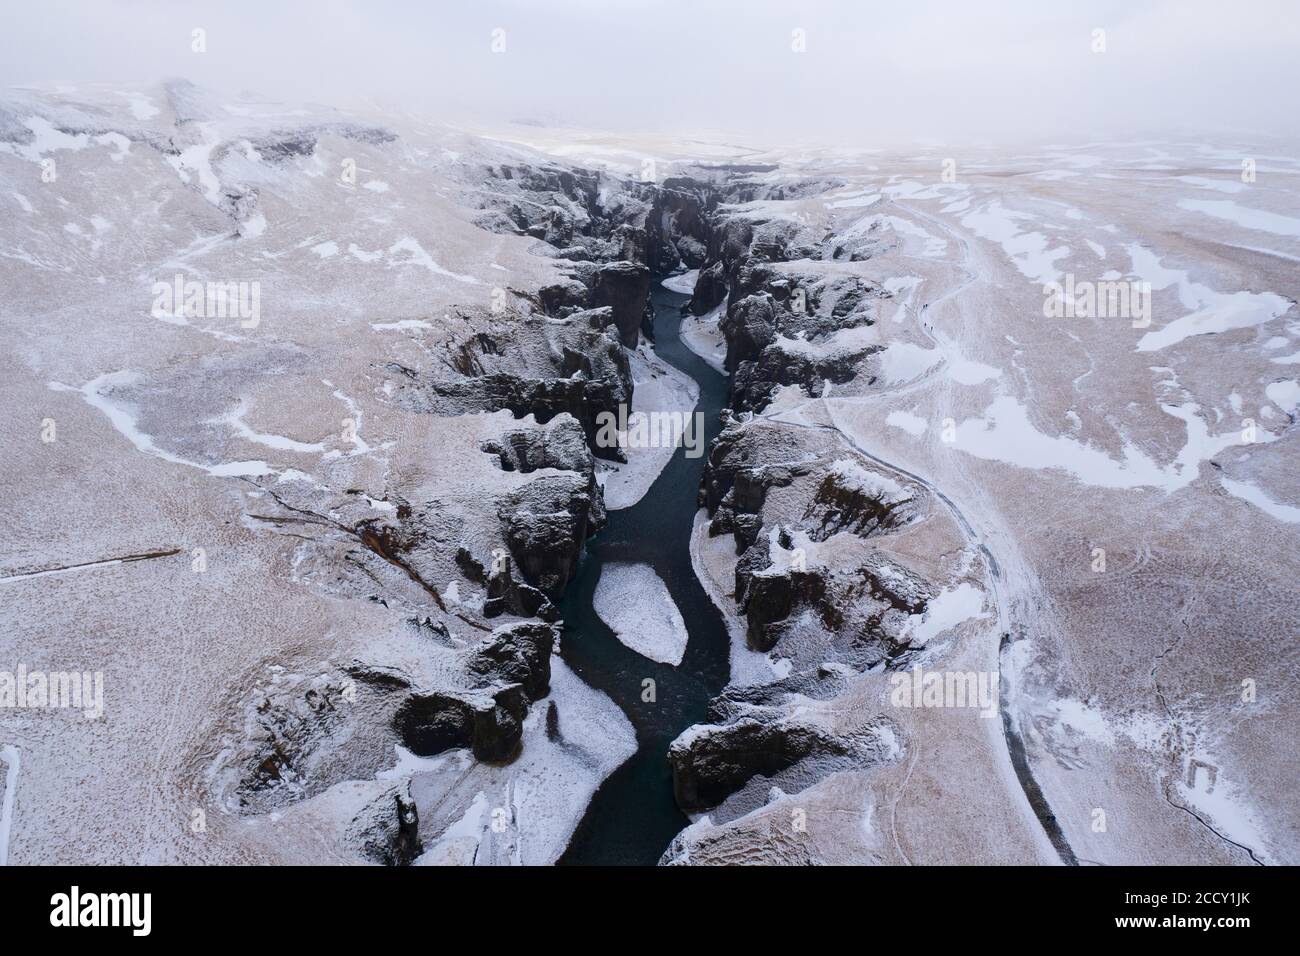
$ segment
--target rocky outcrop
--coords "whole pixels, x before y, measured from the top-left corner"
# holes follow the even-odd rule
[[[775,301],[770,294],[750,295],[733,301],[719,327],[727,339],[726,370],[734,373],[742,362],[752,362],[774,340],[776,333]]]
[[[688,308],[693,315],[702,316],[714,310],[726,299],[728,292],[724,262],[717,261],[700,271]]]
[[[596,307],[610,307],[622,344],[630,349],[636,347],[648,302],[651,283],[651,270],[646,266],[630,261],[620,261],[603,265],[598,270],[592,291],[592,305]]]
[[[778,708],[748,707],[745,713],[725,723],[691,727],[671,744],[668,752],[675,797],[680,807],[689,812],[712,810],[744,788],[754,792],[749,799],[764,800],[768,786],[779,785],[800,789],[831,772],[867,766],[893,758],[885,737],[876,729],[845,735],[819,724],[784,715]]]
[[[519,751],[523,724],[532,703],[549,695],[551,656],[557,635],[553,626],[532,620],[500,627],[475,644],[460,651],[442,670],[447,679],[437,687],[418,687],[406,671],[356,662],[347,668],[310,677],[274,672],[272,678],[234,706],[243,712],[242,726],[233,727],[223,739],[213,769],[226,806],[237,813],[263,813],[313,796],[344,780],[370,780],[391,761],[393,744],[400,742],[417,755],[429,756],[454,748],[467,747],[477,759],[499,763],[513,759]],[[366,854],[379,862],[405,863],[419,850],[415,838],[418,825],[409,795],[392,794],[368,808],[354,823]],[[432,622],[416,622],[416,628],[438,633]]]
[[[472,169],[467,182],[477,194],[481,213],[475,223],[490,231],[528,235],[558,247],[568,247],[579,237],[589,234],[598,211],[599,174],[586,170],[544,165],[502,165]]]
[[[358,845],[366,858],[377,864],[389,866],[409,866],[422,850],[418,832],[419,828],[418,810],[410,792],[409,780],[404,780],[367,806],[350,822],[348,834],[350,841]]]
[[[804,511],[802,523],[811,538],[820,541],[842,532],[846,532],[865,537],[899,528],[916,519],[920,510],[921,496],[918,490],[894,479],[845,462],[827,472],[822,479],[812,500]]]
[[[707,509],[711,517],[710,536],[731,532],[735,537],[737,555],[755,542],[763,524],[761,512],[768,491],[775,487],[788,487],[796,478],[809,473],[810,466],[796,436],[777,430],[758,431],[742,427],[738,419],[724,411],[724,428],[710,449],[699,490],[699,504]]]
[[[905,652],[905,622],[908,615],[922,613],[934,588],[908,569],[865,546],[868,539],[901,529],[925,514],[929,495],[918,484],[894,473],[887,473],[840,443],[831,432],[792,429],[776,421],[727,415],[722,432],[711,448],[701,482],[699,502],[710,514],[709,535],[731,534],[739,560],[735,568],[734,591],[737,608],[745,618],[748,644],[756,650],[793,653],[781,640],[797,630],[810,655],[867,666]],[[768,502],[775,496],[781,501],[771,517]],[[833,546],[824,556],[818,552],[822,541]]]
[[[718,503],[710,525],[710,535],[733,533],[738,555],[756,542],[763,527],[762,509],[768,490],[775,487],[788,487],[795,477],[807,471],[806,466],[797,464],[748,467],[737,468],[731,475],[730,486]],[[715,493],[721,480],[715,479],[714,489]]]
[[[345,779],[371,779],[391,751],[392,735],[384,730],[399,702],[406,681],[371,680],[369,673],[332,670],[311,676],[273,673],[272,678],[257,685],[250,694],[231,702],[237,719],[222,738],[221,756],[214,766],[225,805],[237,813],[262,813],[308,798]],[[343,745],[359,736],[369,736],[374,742],[374,747],[357,749]]]
[[[811,350],[773,345],[762,350],[756,361],[742,362],[731,382],[731,406],[738,411],[760,411],[770,403],[777,390],[784,386],[798,386],[809,396],[819,395],[827,383],[842,384],[853,381],[860,374],[866,357],[884,348],[879,346],[820,355]]]
[[[593,491],[584,476],[562,474],[544,476],[529,483],[505,499],[499,511],[505,540],[517,566],[527,582],[553,597],[558,596],[575,572],[587,536],[604,522],[604,513],[598,490]]]
[[[557,634],[551,625],[526,621],[500,627],[474,645],[459,652],[448,674],[462,676],[459,680],[434,688],[415,687],[407,672],[357,662],[343,670],[307,677],[277,673],[240,704],[244,721],[225,738],[215,767],[218,781],[230,780],[227,805],[239,813],[262,813],[308,798],[345,779],[372,779],[391,757],[393,743],[400,741],[418,755],[431,755],[455,747],[468,747],[479,759],[504,762],[516,755],[529,705],[549,694],[551,654]],[[391,801],[369,816],[364,828],[383,820],[385,854],[400,862],[413,851],[414,821],[399,802],[397,815],[390,815]]]
[[[469,653],[467,660],[467,672],[485,682],[506,681],[519,683],[530,701],[542,699],[549,693],[550,665],[556,634],[553,626],[524,622],[498,629]]]
[[[581,427],[589,445],[598,456],[617,459],[620,453],[617,448],[601,448],[596,442],[599,418],[605,411],[617,415],[619,406],[632,404],[633,388],[629,360],[613,327],[613,309],[605,308],[572,313],[566,325],[522,324],[512,332],[512,341],[493,341],[461,366],[470,372],[453,380],[417,375],[398,379],[397,394],[418,410],[445,415],[509,410],[517,417],[532,415],[539,424],[546,424],[559,415],[569,414]]]
[[[550,660],[556,634],[550,625],[525,622],[500,628],[464,656],[465,671],[473,682],[467,688],[444,688],[410,693],[394,714],[393,726],[406,747],[419,756],[432,756],[453,748],[469,748],[477,760],[497,763],[508,762],[517,755],[530,704],[549,694]]]
[[[590,474],[595,465],[582,428],[573,417],[566,414],[553,420],[549,427],[514,429],[483,443],[480,448],[485,452],[496,455],[503,471],[527,473],[546,468],[572,471],[583,474]]]
[[[781,630],[773,625],[786,620],[797,606],[810,606],[820,610],[824,625],[830,627],[837,623],[839,617],[834,608],[827,603],[827,576],[823,569],[807,569],[789,568],[776,572],[743,570],[743,561],[736,570],[738,592],[743,582],[744,600],[737,596],[747,621],[747,642],[753,649],[765,652],[775,647],[782,634]]]
[[[864,357],[884,347],[873,343],[856,346],[830,345],[820,341],[842,329],[871,325],[874,320],[864,304],[872,299],[863,283],[838,281],[838,296],[823,295],[828,285],[823,279],[802,284],[760,268],[736,269],[737,288],[729,289],[730,304],[719,326],[727,341],[725,366],[732,374],[729,406],[736,411],[762,410],[780,386],[797,385],[810,395],[817,394],[826,382],[840,384],[854,380],[861,371]],[[760,290],[737,297],[738,293],[756,287]],[[824,305],[826,314],[816,311]]]
[[[659,183],[619,180],[588,170],[521,164],[486,168],[485,184],[475,187],[482,213],[476,221],[486,229],[532,236],[547,245],[538,252],[574,263],[569,278],[539,291],[539,306],[549,315],[563,315],[576,308],[611,307],[622,344],[635,348],[645,315],[652,281],[685,267],[696,268],[707,259],[711,228],[709,217],[718,200],[713,186],[680,176]]]
[[[669,746],[668,758],[673,777],[674,794],[679,806],[688,811],[700,811],[716,806],[755,775],[770,777],[815,753],[848,754],[848,749],[834,737],[819,729],[805,726],[769,724],[748,717],[727,725],[692,729]]]
[[[725,367],[732,374],[730,406],[736,411],[761,410],[780,386],[797,385],[813,396],[828,382],[840,385],[854,380],[863,370],[865,358],[882,346],[865,340],[835,340],[837,332],[873,325],[877,300],[888,294],[857,276],[794,272],[774,267],[776,263],[834,258],[828,251],[829,237],[812,235],[800,224],[783,220],[768,221],[737,214],[721,217],[710,237],[706,265],[701,269],[688,310],[702,316],[727,301],[729,305],[719,324],[727,343]]]
[[[546,481],[536,488],[532,482],[506,500],[502,509],[503,533],[512,555],[495,559],[486,579],[487,592],[483,612],[489,618],[508,613],[551,621],[559,615],[550,599],[561,591],[575,569],[587,536],[605,523],[603,491],[595,477],[594,460],[577,421],[566,414],[546,428],[516,429],[484,444],[482,450],[497,455],[504,470],[530,473],[540,469],[562,470],[579,475],[582,481]],[[526,580],[516,580],[512,569],[518,561]]]
[[[796,629],[804,646],[824,644],[826,653],[853,667],[866,668],[906,652],[909,618],[925,613],[936,589],[912,572],[869,551],[853,566],[826,566],[804,555],[790,559],[797,545],[783,528],[773,527],[774,535],[762,538],[743,554],[736,568],[736,601],[746,620],[747,641],[755,650],[770,651]],[[770,554],[774,544],[783,560],[774,562]],[[796,654],[796,648],[783,648],[784,653]]]
[[[334,123],[275,132],[270,135],[248,140],[251,146],[261,158],[276,164],[281,164],[295,158],[313,155],[320,139],[326,136],[334,136],[362,143],[375,145],[395,141],[396,135],[386,129],[350,123]],[[213,160],[221,158],[217,154]]]
[[[477,760],[498,763],[508,762],[516,756],[522,734],[522,723],[527,714],[528,702],[519,683],[471,693],[434,692],[411,695],[398,711],[393,724],[405,746],[417,756],[432,756],[450,749],[468,747]]]
[[[529,584],[514,579],[511,560],[507,556],[486,578],[486,596],[483,608],[483,616],[490,619],[507,613],[527,617],[537,617],[545,621],[555,621],[558,617],[558,611],[545,593]]]
[[[710,219],[718,201],[716,190],[696,180],[685,177],[671,177],[653,189],[650,208],[644,219],[647,252],[645,261],[656,275],[664,276],[683,268],[697,268],[703,264],[707,255],[707,244],[711,230]]]

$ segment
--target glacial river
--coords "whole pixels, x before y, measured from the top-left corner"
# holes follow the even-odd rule
[[[587,543],[587,553],[558,606],[565,623],[561,657],[586,683],[611,697],[622,709],[636,730],[638,749],[598,790],[560,863],[654,865],[674,837],[689,822],[674,800],[666,754],[669,743],[686,728],[705,719],[708,701],[719,693],[728,679],[729,639],[724,620],[693,573],[689,548],[699,485],[707,455],[691,459],[680,446],[645,496],[632,508],[611,512],[606,526]],[[676,667],[650,661],[623,645],[593,611],[593,595],[604,562],[640,562],[650,565],[666,584],[686,624],[689,640],[682,663]],[[689,297],[658,288],[651,294],[655,312],[655,350],[661,358],[692,377],[700,385],[697,409],[704,414],[706,450],[720,432],[719,413],[726,400],[727,380],[685,346],[680,337],[680,307]],[[643,702],[643,680],[654,679],[656,701]]]

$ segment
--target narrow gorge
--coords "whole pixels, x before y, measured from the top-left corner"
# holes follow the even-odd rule
[[[698,389],[707,455],[693,458],[679,447],[641,498],[626,509],[612,509],[557,578],[568,579],[550,614],[562,620],[561,657],[582,680],[613,699],[635,728],[637,749],[598,789],[560,862],[573,863],[678,863],[715,853],[714,843],[791,862],[812,860],[796,826],[788,839],[754,852],[749,835],[724,826],[843,771],[866,773],[905,758],[908,736],[889,714],[840,714],[858,675],[903,671],[944,623],[921,635],[931,617],[961,624],[951,605],[971,599],[971,564],[989,556],[953,503],[920,480],[867,454],[831,423],[768,416],[763,410],[784,389],[813,404],[839,386],[877,387],[867,358],[884,348],[865,337],[894,293],[834,266],[866,260],[887,236],[846,241],[731,208],[828,192],[838,183],[812,180],[771,189],[750,181],[770,167],[707,170],[707,179],[682,179],[649,190],[651,209],[633,258],[579,270],[573,287],[543,290],[539,297],[547,309],[610,308],[624,347],[636,346],[638,319],[657,356],[691,377]],[[647,567],[667,586],[666,599],[683,621],[688,641],[676,664],[648,659],[619,637],[593,606],[603,569],[621,564]],[[964,566],[928,575],[889,558],[890,537],[911,526],[935,525],[935,509],[948,514],[920,540],[960,537]],[[597,414],[589,407],[572,410],[591,439]],[[512,555],[531,582],[540,574],[517,549]],[[521,224],[539,237],[550,236],[550,224]],[[813,264],[807,273],[784,268],[793,260]],[[657,413],[638,401],[632,391],[633,411]],[[688,813],[703,816],[687,835]],[[691,295],[659,289],[666,282]]]

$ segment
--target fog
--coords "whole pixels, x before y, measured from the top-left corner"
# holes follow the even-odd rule
[[[772,142],[824,142],[1056,140],[1142,135],[1238,133],[1270,137],[1290,134],[1300,113],[1300,5],[1292,0],[1091,0],[1066,4],[1028,0],[989,2],[827,0],[797,3],[770,0],[476,0],[472,2],[147,2],[143,0],[6,4],[0,42],[0,85],[150,84],[175,75],[225,92],[251,91],[277,99],[351,106],[377,104],[458,122],[528,121],[628,131],[708,132]],[[204,30],[206,51],[193,51],[193,30]]]

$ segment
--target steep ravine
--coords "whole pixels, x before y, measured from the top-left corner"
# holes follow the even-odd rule
[[[584,681],[611,697],[621,707],[637,730],[638,752],[606,780],[596,794],[560,863],[653,865],[688,820],[676,804],[666,756],[669,744],[686,728],[705,719],[709,701],[722,691],[728,679],[729,640],[725,623],[693,572],[689,550],[697,493],[706,457],[691,458],[680,447],[646,494],[633,508],[612,512],[605,527],[588,542],[586,557],[557,607],[564,621],[561,657]],[[667,585],[687,627],[690,642],[678,667],[651,662],[623,645],[594,612],[592,598],[604,564],[615,560],[649,564]],[[704,415],[706,446],[711,446],[720,431],[719,412],[726,400],[727,381],[682,343],[678,335],[684,296],[659,289],[653,293],[655,348],[659,356],[695,379],[701,392],[696,410]],[[654,701],[644,700],[646,679],[654,681]]]
[[[553,323],[527,326],[545,333],[554,369],[530,359],[492,375],[496,354],[541,355],[525,333],[517,344],[483,336],[465,356],[463,379],[432,385],[431,410],[507,409],[545,423],[564,411],[578,421],[564,440],[541,433],[484,445],[509,468],[560,467],[585,476],[564,486],[564,513],[590,511],[590,520],[517,525],[517,516],[561,514],[552,499],[509,503],[507,540],[517,573],[488,581],[489,610],[562,621],[559,653],[578,678],[616,703],[636,732],[636,752],[603,781],[587,806],[559,862],[644,865],[687,860],[685,810],[708,812],[716,827],[769,803],[772,792],[799,793],[839,771],[866,770],[896,761],[910,744],[890,713],[864,701],[849,706],[855,680],[873,670],[906,668],[924,652],[907,623],[925,617],[933,601],[967,573],[926,561],[912,569],[888,557],[888,535],[933,518],[940,539],[987,560],[987,574],[996,580],[998,563],[955,505],[927,480],[873,456],[834,425],[779,421],[763,414],[781,387],[796,387],[814,402],[830,383],[859,395],[876,383],[871,337],[847,351],[818,347],[841,332],[873,326],[888,292],[852,271],[793,270],[786,263],[872,258],[880,238],[846,247],[833,235],[738,212],[718,203],[742,197],[743,182],[676,180],[672,188],[629,186],[636,198],[610,200],[585,173],[501,168],[498,176],[521,196],[548,196],[553,205],[509,204],[502,229],[525,229],[573,262],[570,278],[526,296]],[[692,458],[680,446],[637,504],[605,515],[590,456],[609,457],[594,440],[595,413],[626,403],[641,413],[623,349],[634,346],[642,332],[652,335],[657,356],[696,380],[707,454]],[[653,662],[624,645],[594,610],[593,600],[604,566],[617,562],[648,566],[664,582],[688,630],[685,655],[677,667]],[[710,536],[734,539],[736,611],[744,619],[750,649],[780,657],[783,676],[732,686],[728,623],[695,574],[690,545],[699,505],[708,509]],[[684,309],[701,316],[725,301],[726,378],[689,349],[679,337]],[[694,266],[701,275],[690,297],[657,288],[662,276]],[[823,860],[798,840],[773,852],[775,863]],[[1025,786],[1030,805],[1053,836],[1051,810]],[[1012,762],[1024,787],[1028,766],[1016,758],[1014,727],[1007,726]],[[809,567],[788,565],[781,556],[796,549],[809,554]],[[530,460],[515,462],[506,451],[526,437]],[[800,190],[822,192],[830,183],[802,183]],[[550,445],[573,451],[551,462]],[[562,739],[565,714],[560,707],[556,739]],[[995,580],[979,586],[996,597]]]

